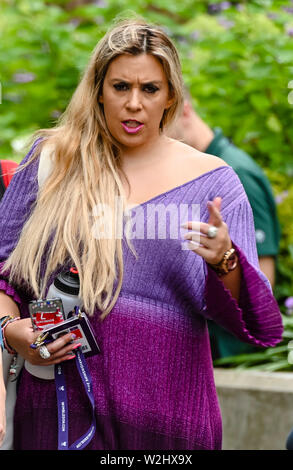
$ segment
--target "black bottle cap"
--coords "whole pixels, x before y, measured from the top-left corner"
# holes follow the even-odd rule
[[[60,291],[71,295],[74,295],[78,296],[79,294],[80,283],[79,282],[79,277],[78,272],[76,268],[70,268],[70,271],[59,274],[56,278],[54,282],[55,287],[60,290]]]

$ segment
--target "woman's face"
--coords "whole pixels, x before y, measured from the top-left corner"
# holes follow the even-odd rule
[[[108,128],[113,137],[121,144],[124,150],[132,148],[141,148],[155,141],[160,135],[159,129],[164,110],[171,106],[173,100],[169,95],[169,86],[162,66],[159,60],[150,54],[132,55],[123,54],[114,59],[109,66],[104,81],[102,93],[98,101],[104,105],[104,114]]]

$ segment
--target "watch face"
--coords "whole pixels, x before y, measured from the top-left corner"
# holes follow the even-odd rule
[[[234,251],[234,253],[230,255],[229,259],[227,261],[227,265],[228,271],[230,271],[236,268],[237,264],[237,256]]]

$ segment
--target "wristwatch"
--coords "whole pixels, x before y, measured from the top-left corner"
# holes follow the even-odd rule
[[[225,252],[222,259],[219,263],[215,264],[210,264],[210,265],[217,273],[220,276],[227,274],[236,268],[238,263],[238,258],[236,252],[234,248],[231,248]]]

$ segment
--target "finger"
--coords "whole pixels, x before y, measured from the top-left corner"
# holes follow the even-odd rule
[[[50,361],[54,360],[59,359],[65,356],[73,355],[75,350],[82,345],[80,344],[82,343],[72,343],[61,349],[52,354],[51,352],[51,358],[49,359]]]
[[[214,239],[209,239],[206,235],[193,232],[188,232],[188,233],[184,235],[184,239],[193,243],[195,248],[197,246],[202,246],[211,249],[217,249],[219,242],[215,247],[215,243]]]
[[[188,221],[182,224],[181,225],[182,228],[189,229],[200,232],[201,226],[202,223],[197,221]]]
[[[70,349],[68,347],[64,348],[61,350],[52,355],[49,360],[51,365],[52,364],[59,364],[60,362],[67,361],[73,359],[76,357],[75,352],[81,345],[81,343],[78,343],[73,345]]]
[[[50,352],[51,356],[47,359],[44,359],[39,356],[37,358],[36,364],[40,365],[45,366],[53,365],[65,361],[63,360],[67,360],[75,358],[75,354],[74,351],[81,346],[81,343],[72,343],[74,344],[70,344],[54,353]],[[47,348],[50,353],[48,346]]]
[[[190,231],[190,232],[185,233],[183,238],[186,240],[191,240],[199,244],[201,240],[200,232],[198,232]]]
[[[69,344],[67,343],[72,343],[76,338],[76,336],[70,333],[68,333],[58,338],[49,344],[47,347],[50,353],[53,354],[60,350],[66,346]]]
[[[204,259],[207,263],[214,264],[215,264],[214,254],[210,249],[205,247],[201,245],[197,245],[193,242],[191,240],[188,244],[188,248],[192,251],[193,251]]]
[[[222,218],[220,210],[221,206],[221,198],[216,198],[212,201],[208,201],[207,206],[210,214],[208,222],[210,225],[219,226],[222,222]]]
[[[217,197],[215,198],[214,198],[213,202],[216,207],[220,212],[221,210],[221,203],[222,199],[221,197]]]
[[[212,201],[208,201],[207,205],[210,215],[210,217],[208,223],[214,225],[218,218],[222,219],[221,214],[221,198],[216,198]]]
[[[190,234],[194,235],[194,239],[195,237],[195,240],[198,235],[200,236],[204,235],[207,236],[209,228],[210,228],[211,224],[202,222],[201,223],[195,222],[187,222],[186,224],[186,228],[188,228],[190,227],[192,231],[185,233],[183,237],[186,238],[191,238],[187,236]]]

